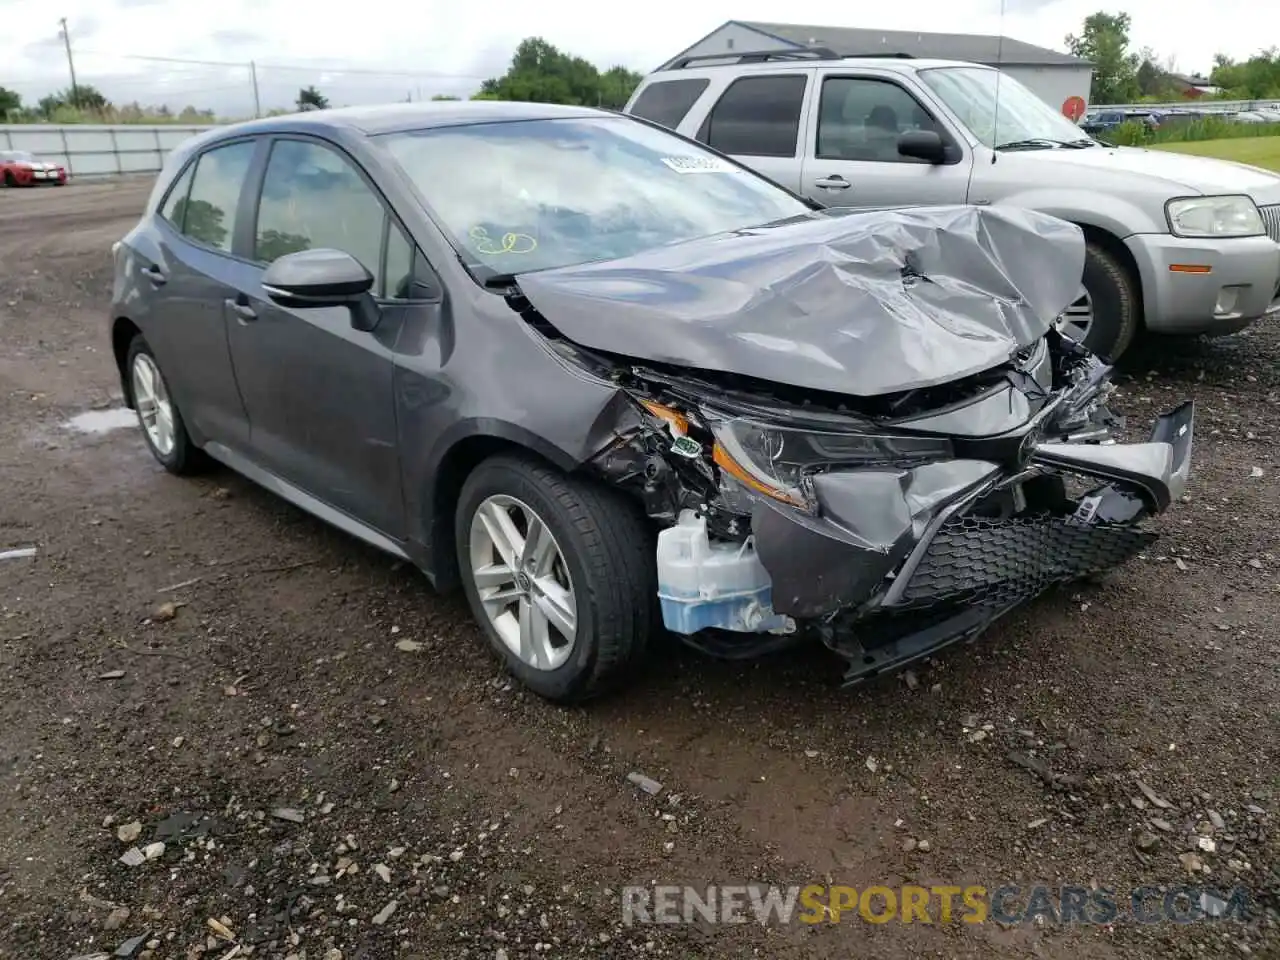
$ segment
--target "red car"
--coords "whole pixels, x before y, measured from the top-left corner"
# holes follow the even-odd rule
[[[67,181],[67,172],[61,164],[38,160],[31,153],[23,151],[0,151],[0,179],[6,187],[31,186],[43,184],[64,185]]]

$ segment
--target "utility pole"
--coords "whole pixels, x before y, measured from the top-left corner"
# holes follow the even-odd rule
[[[251,61],[249,65],[250,66],[254,101],[254,113],[255,119],[261,116],[259,89],[256,71],[256,62]]]
[[[59,20],[67,56],[71,82],[72,100],[72,105],[78,107],[79,105],[79,95],[67,23],[67,19],[64,17]]]

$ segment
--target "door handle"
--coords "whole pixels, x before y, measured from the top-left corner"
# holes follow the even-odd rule
[[[228,298],[223,302],[227,307],[233,311],[242,322],[248,322],[255,321],[258,317],[256,311],[249,303],[240,301],[235,299]]]
[[[814,181],[816,186],[826,189],[832,189],[841,190],[849,188],[851,184],[841,176],[837,174],[828,177],[818,178]]]
[[[143,275],[155,286],[163,286],[167,281],[167,277],[162,269],[153,263],[139,268],[139,272]]]

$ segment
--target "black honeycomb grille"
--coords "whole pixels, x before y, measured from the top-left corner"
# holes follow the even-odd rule
[[[1136,527],[1075,523],[1064,517],[1040,514],[1006,519],[995,519],[969,515],[949,520],[935,537],[913,574],[903,595],[901,604],[910,606],[959,601],[1000,606],[1033,597],[1052,585],[1101,572],[1127,561],[1156,539],[1156,534]]]

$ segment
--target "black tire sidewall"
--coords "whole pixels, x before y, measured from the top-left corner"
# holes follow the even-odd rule
[[[184,470],[191,454],[191,443],[176,404],[173,400],[172,389],[154,353],[142,335],[138,333],[131,342],[126,357],[126,375],[129,386],[130,396],[144,441],[155,459],[169,472],[179,473]],[[143,353],[151,358],[164,383],[173,414],[174,446],[168,455],[162,454],[155,446],[141,419],[140,413],[137,409],[137,400],[133,393],[133,371],[136,358]]]
[[[1108,252],[1093,244],[1089,244],[1086,253],[1082,282],[1089,296],[1092,309],[1092,319],[1083,345],[1110,363],[1123,354],[1133,339],[1138,327],[1138,301],[1124,268]]]
[[[455,540],[462,583],[474,616],[492,648],[518,680],[539,695],[554,701],[574,700],[590,684],[598,654],[598,617],[593,601],[596,590],[585,561],[586,549],[577,530],[566,516],[563,508],[544,488],[533,468],[522,461],[498,459],[481,464],[463,486],[455,519]],[[568,660],[554,671],[539,670],[525,663],[509,649],[493,628],[484,612],[470,569],[470,532],[472,519],[481,502],[496,494],[511,496],[528,505],[550,529],[559,547],[571,580],[577,605],[574,648]]]

